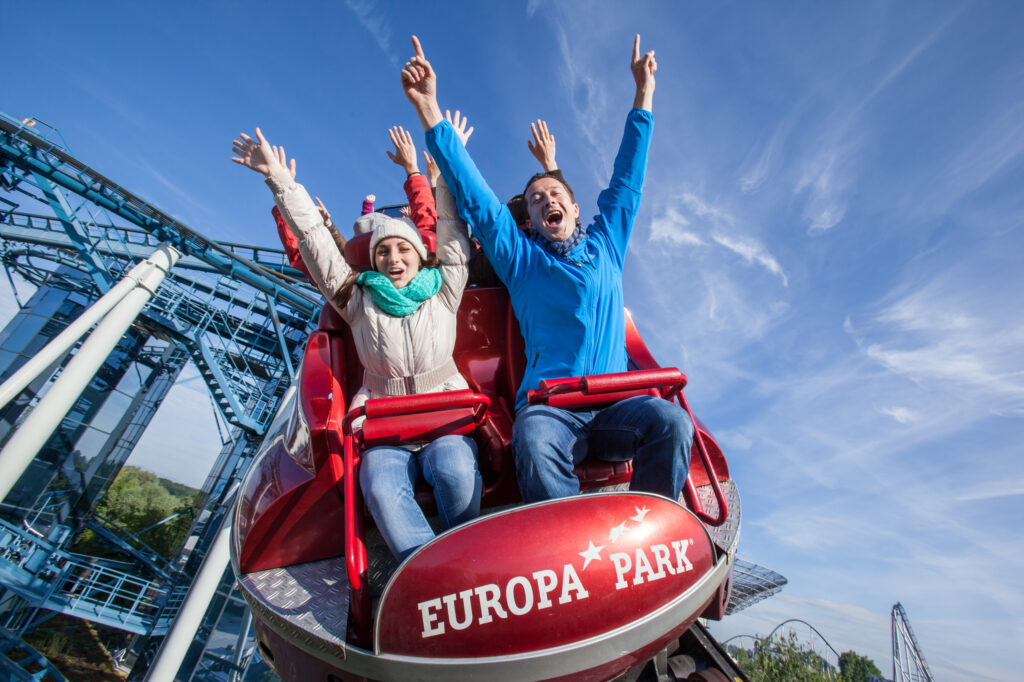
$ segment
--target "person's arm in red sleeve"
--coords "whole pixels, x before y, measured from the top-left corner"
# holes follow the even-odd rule
[[[287,257],[290,266],[300,271],[312,282],[312,279],[298,249],[297,239],[288,226],[276,204],[271,211],[276,223],[279,237]]]
[[[434,197],[427,177],[418,172],[408,177],[404,184],[404,188],[408,200],[410,212],[409,217],[419,230],[434,231],[436,227],[438,219]]]

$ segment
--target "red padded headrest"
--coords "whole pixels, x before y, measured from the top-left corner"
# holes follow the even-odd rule
[[[345,249],[345,258],[351,267],[358,270],[367,270],[372,269],[372,260],[369,251],[369,246],[372,239],[372,233],[364,233],[353,237],[347,241]],[[428,252],[432,254],[436,252],[436,235],[434,231],[418,230]]]

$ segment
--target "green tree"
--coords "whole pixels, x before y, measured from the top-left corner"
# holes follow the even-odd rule
[[[843,653],[839,657],[838,662],[841,673],[845,682],[868,682],[872,674],[881,677],[882,673],[873,660],[865,656],[861,656],[851,650]]]
[[[738,661],[740,666],[753,682],[835,682],[834,668],[810,648],[805,648],[794,633],[790,632],[785,636],[775,636],[771,640],[758,642],[753,656],[745,665]]]
[[[126,466],[120,472],[98,505],[96,512],[130,532],[137,533],[191,506],[194,513],[199,504],[199,491],[158,478],[155,474],[132,466]],[[191,515],[185,513],[170,521],[146,532],[139,538],[161,555],[170,559],[176,555],[191,525]],[[76,546],[77,551],[98,555],[106,554],[91,531],[84,531]]]

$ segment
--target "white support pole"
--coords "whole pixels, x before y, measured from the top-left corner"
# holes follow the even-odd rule
[[[225,516],[221,526],[204,560],[174,621],[145,677],[145,682],[173,682],[202,622],[230,560],[229,548],[233,511],[229,511]]]
[[[126,331],[134,321],[180,255],[176,249],[162,244],[149,260],[154,262],[135,287],[122,298],[97,326],[17,430],[0,453],[0,499],[5,498],[22,474],[60,423]]]
[[[16,372],[0,385],[0,408],[4,407],[23,390],[34,379],[71,347],[74,343],[142,281],[143,277],[155,266],[162,267],[161,263],[167,263],[167,257],[158,249],[145,261],[137,263],[119,282],[79,315],[68,327],[31,358]]]

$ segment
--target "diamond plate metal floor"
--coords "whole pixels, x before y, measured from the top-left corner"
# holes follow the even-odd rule
[[[728,511],[728,517],[722,525],[716,526],[705,525],[714,543],[726,552],[735,545],[740,528],[741,516],[741,507],[738,491],[733,480],[720,481],[720,486],[725,497]],[[717,516],[719,512],[719,507],[711,485],[697,487],[697,493],[706,513],[712,516]]]
[[[241,576],[239,580],[250,594],[259,599],[264,606],[289,623],[322,640],[334,642],[343,648],[346,636],[350,594],[344,558],[339,557],[330,559],[251,573]]]

